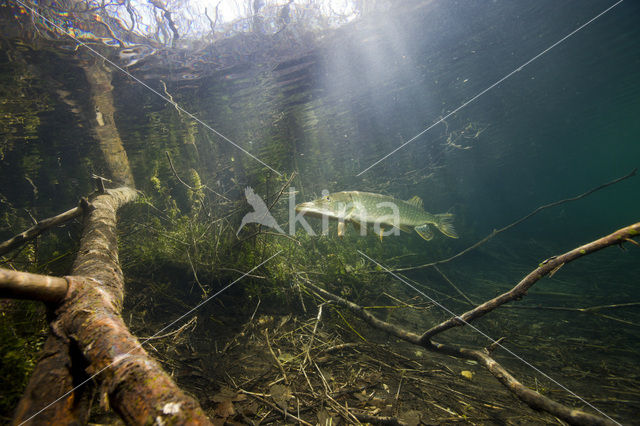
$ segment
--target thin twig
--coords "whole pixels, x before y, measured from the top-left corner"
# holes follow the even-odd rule
[[[454,255],[448,258],[416,266],[392,269],[393,272],[399,272],[426,268],[449,262],[469,252],[485,243],[497,235],[512,228],[528,219],[541,211],[561,204],[578,200],[583,198],[597,191],[620,182],[636,175],[637,168],[634,168],[631,172],[626,175],[600,185],[574,197],[564,199],[544,205],[538,207],[528,214],[504,227],[493,231],[484,238],[474,244]]]
[[[186,323],[177,329],[171,332],[161,335],[155,336],[155,335],[148,337],[138,337],[138,339],[147,342],[151,340],[157,340],[176,335],[175,336],[174,339],[178,337],[180,333],[197,321],[197,316],[195,316]]]
[[[201,283],[198,278],[195,266],[193,262],[189,253],[189,251],[187,248],[186,252],[189,263],[191,267],[194,278],[196,282],[201,289],[203,293],[202,297],[204,298],[202,299],[206,299],[208,295],[208,291],[205,288]]]
[[[291,175],[287,181],[281,188],[276,196],[270,205],[269,204],[268,210],[272,210],[270,209],[278,202],[286,188],[288,187],[297,174],[295,170]]]
[[[276,410],[288,417],[298,422],[303,425],[308,426],[313,426],[313,425],[298,417],[282,409],[275,404],[260,396],[261,394],[254,393],[246,391],[240,388],[239,391],[252,397],[260,401],[265,404],[269,405],[272,409]]]
[[[265,328],[264,332],[268,348],[270,352],[277,364],[283,376],[283,381],[284,379],[285,384],[289,385],[289,381],[288,381],[286,373],[280,361],[273,350],[268,336],[268,330],[266,329]]]
[[[504,386],[521,400],[534,409],[548,412],[572,424],[593,425],[618,425],[618,423],[606,418],[584,412],[558,403],[545,396],[538,393],[522,384],[488,354],[482,351],[456,347],[437,343],[432,341],[423,341],[420,336],[397,325],[378,319],[360,306],[328,291],[308,281],[307,285],[326,297],[333,300],[339,305],[347,308],[370,325],[408,342],[425,348],[431,351],[465,359],[471,359],[477,361],[491,372]]]
[[[446,282],[458,292],[470,305],[474,306],[475,304],[472,300],[463,293],[442,271],[435,265],[434,264],[434,269],[444,278]]]
[[[168,159],[170,167],[174,175],[178,180],[182,184],[190,190],[195,192],[201,189],[206,189],[218,196],[228,201],[232,201],[230,199],[208,187],[207,185],[203,185],[199,188],[195,188],[191,186],[181,179],[176,170],[173,164],[172,160],[168,151],[165,151],[166,156]]]
[[[312,346],[317,330],[318,325],[320,322],[322,316],[323,308],[326,303],[331,303],[329,302],[322,302],[318,307],[318,312],[316,320],[310,340],[308,345],[306,351],[305,357],[303,361],[303,364],[307,362],[309,360],[310,356],[310,350]]]

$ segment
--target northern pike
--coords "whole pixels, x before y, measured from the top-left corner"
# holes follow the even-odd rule
[[[346,221],[362,227],[372,223],[382,239],[385,229],[397,228],[406,232],[414,230],[424,239],[428,241],[433,238],[433,226],[445,235],[451,238],[458,238],[452,223],[453,217],[452,213],[432,214],[424,210],[422,200],[416,196],[406,201],[395,199],[393,197],[380,194],[356,191],[344,191],[330,194],[318,199],[296,205],[295,211],[315,217],[327,217],[338,221],[338,236],[344,235]]]

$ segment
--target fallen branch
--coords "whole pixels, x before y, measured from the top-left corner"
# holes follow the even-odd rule
[[[555,256],[543,262],[509,291],[498,296],[458,316],[449,319],[431,328],[422,335],[421,340],[426,344],[431,337],[453,327],[462,326],[473,320],[485,315],[501,305],[520,298],[524,296],[530,287],[546,275],[550,274],[562,266],[576,259],[615,244],[620,244],[640,235],[640,221],[599,239],[574,249],[559,256]]]
[[[86,199],[82,199],[77,207],[76,207],[58,215],[38,222],[32,227],[23,232],[0,244],[0,255],[3,255],[15,248],[20,246],[30,240],[35,238],[46,230],[53,227],[61,224],[79,216],[89,209],[89,205]]]
[[[393,272],[400,272],[412,270],[422,269],[449,262],[471,251],[485,243],[497,235],[512,228],[528,219],[543,210],[569,202],[576,201],[585,197],[595,192],[620,182],[636,175],[637,169],[636,168],[626,175],[600,185],[581,194],[573,197],[560,200],[544,205],[540,206],[521,218],[500,229],[494,229],[489,235],[472,245],[458,253],[448,258],[421,265],[409,267],[393,269]]]
[[[433,336],[454,327],[465,325],[469,322],[484,315],[507,302],[518,299],[526,295],[527,290],[543,277],[556,271],[563,265],[576,259],[615,244],[621,244],[625,242],[633,242],[634,237],[640,236],[640,222],[614,232],[606,236],[576,248],[564,254],[547,259],[515,286],[512,290],[486,302],[459,316],[453,317],[419,335],[394,324],[379,319],[362,307],[327,291],[307,280],[306,284],[323,297],[334,301],[350,310],[367,323],[401,339],[432,351],[460,358],[472,359],[478,362],[490,371],[504,386],[532,408],[548,412],[572,424],[585,425],[613,425],[617,423],[611,419],[591,414],[562,405],[530,389],[521,383],[489,355],[489,351],[481,351],[437,343],[431,340]],[[400,278],[391,271],[386,270],[395,277]]]
[[[530,389],[521,383],[497,362],[487,354],[480,351],[436,343],[432,341],[423,342],[418,334],[406,330],[394,324],[378,319],[360,306],[325,290],[307,280],[307,285],[325,297],[334,301],[339,305],[347,308],[364,321],[372,326],[410,343],[423,347],[431,351],[460,358],[475,360],[484,366],[504,385],[521,400],[534,409],[548,412],[572,424],[579,425],[619,425],[611,420],[562,405]]]
[[[49,276],[16,271],[0,268],[0,299],[6,298],[36,300],[51,303],[55,303],[59,302],[65,297],[68,287],[67,279]]]
[[[589,426],[602,425],[618,425],[620,424],[610,419],[598,416],[568,407],[542,395],[526,386],[521,383],[514,377],[500,364],[487,354],[478,350],[459,348],[449,345],[433,343],[431,349],[427,344],[426,348],[440,353],[462,358],[474,360],[485,367],[495,377],[510,391],[533,409],[547,412],[574,425],[585,425]]]

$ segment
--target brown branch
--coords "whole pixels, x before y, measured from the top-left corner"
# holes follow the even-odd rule
[[[578,200],[583,198],[597,191],[620,182],[636,175],[637,169],[636,168],[626,175],[602,184],[579,195],[573,197],[560,200],[544,205],[538,207],[528,214],[504,227],[497,230],[494,229],[489,235],[472,245],[458,253],[448,258],[421,265],[409,267],[393,269],[393,272],[400,272],[425,268],[449,262],[471,251],[485,243],[497,235],[523,222],[543,210],[562,204]]]
[[[2,255],[34,238],[35,238],[49,228],[59,225],[65,222],[82,215],[88,205],[87,201],[83,199],[80,202],[78,206],[56,216],[39,221],[34,226],[4,242],[0,244],[0,255]]]
[[[421,341],[426,344],[432,336],[454,327],[461,326],[490,312],[501,305],[525,296],[529,288],[546,275],[563,265],[581,257],[615,244],[621,244],[627,240],[640,235],[640,221],[599,239],[574,249],[559,256],[553,257],[543,262],[509,291],[498,296],[457,317],[453,317],[433,327],[422,335]]]
[[[305,284],[324,296],[349,309],[357,316],[372,326],[410,343],[423,347],[431,351],[460,358],[471,359],[477,361],[486,368],[510,391],[529,406],[537,410],[543,410],[566,421],[571,424],[580,425],[619,425],[615,421],[564,406],[534,391],[522,384],[490,356],[480,351],[440,344],[432,341],[423,342],[418,334],[406,330],[401,327],[377,318],[358,305],[325,290],[307,280]]]
[[[0,268],[0,299],[7,298],[36,300],[51,303],[55,303],[59,302],[65,297],[68,287],[68,283],[66,279],[62,278],[16,271]]]
[[[477,350],[456,347],[448,345],[434,343],[429,348],[430,344],[424,347],[436,352],[460,358],[464,358],[474,360],[481,364],[510,391],[533,409],[545,411],[571,424],[587,426],[596,425],[618,425],[620,424],[610,419],[588,413],[572,408],[568,407],[542,395],[526,386],[521,383],[514,377],[500,364],[487,354],[481,351]]]
[[[118,259],[116,231],[116,209],[135,199],[137,192],[130,188],[119,188],[98,196],[93,203],[95,209],[87,216],[78,254],[73,266],[73,276],[67,278],[69,289],[63,302],[54,310],[49,336],[45,345],[45,354],[34,371],[12,421],[17,424],[34,420],[40,424],[83,424],[87,422],[92,392],[92,378],[99,386],[101,394],[100,401],[107,402],[127,424],[145,424],[153,421],[164,424],[211,424],[197,402],[183,393],[172,380],[146,352],[139,341],[129,332],[120,315],[124,294],[124,282]]]

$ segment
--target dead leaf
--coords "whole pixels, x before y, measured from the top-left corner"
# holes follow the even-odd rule
[[[242,406],[241,411],[245,416],[250,417],[255,416],[259,409],[259,408],[258,404],[254,401],[253,401],[248,404],[246,404]]]
[[[292,397],[291,391],[290,391],[289,387],[280,384],[276,384],[271,386],[270,390],[271,396],[273,399],[283,410],[287,408],[289,399]]]
[[[421,416],[420,412],[415,410],[411,410],[400,414],[398,418],[409,426],[417,426],[420,424],[421,420]]]
[[[233,404],[230,400],[220,402],[215,406],[214,411],[216,416],[224,418],[231,417],[235,415],[235,410]]]
[[[212,401],[217,402],[221,402],[229,400],[233,400],[237,396],[237,392],[227,387],[222,387],[219,392],[214,395],[211,399]]]
[[[244,394],[235,391],[230,388],[226,387],[222,387],[219,392],[214,395],[210,398],[211,401],[216,402],[232,401],[235,402],[246,400],[247,396]]]

